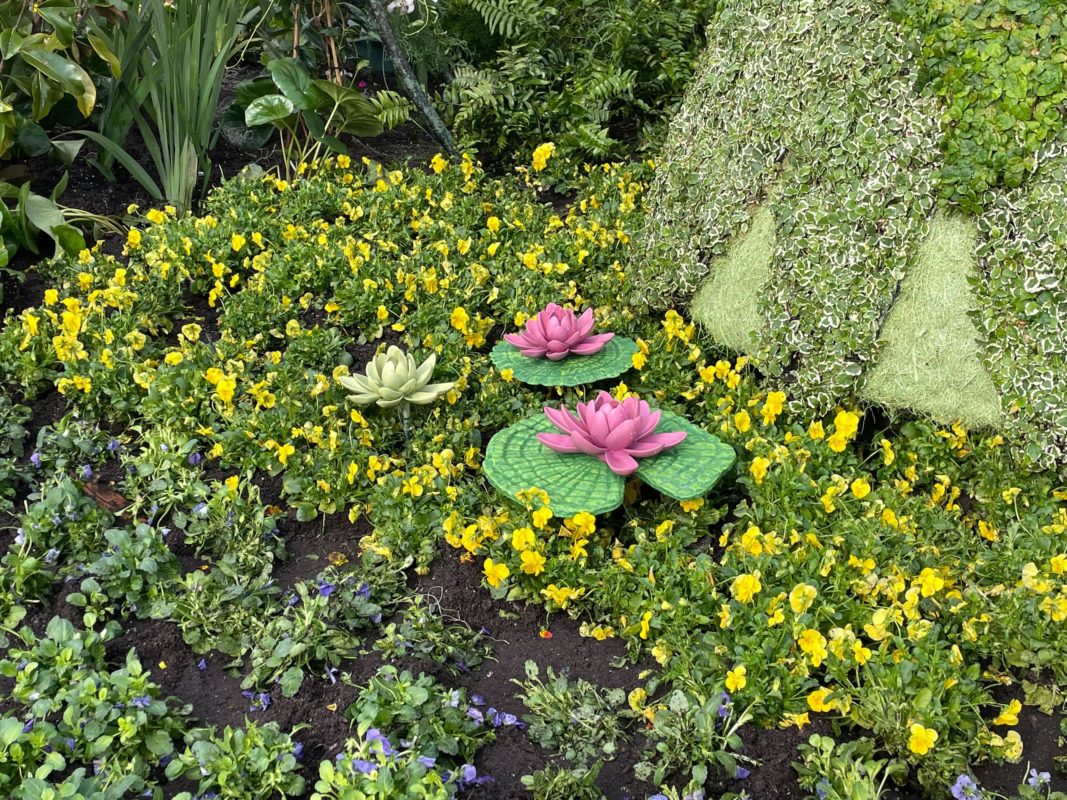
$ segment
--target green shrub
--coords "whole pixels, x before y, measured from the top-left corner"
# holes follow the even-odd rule
[[[1060,0],[928,0],[922,2],[895,0],[896,16],[922,38],[919,85],[935,95],[945,106],[942,118],[944,163],[939,173],[942,197],[978,214],[985,206],[985,192],[1000,187],[1016,188],[1036,169],[1038,150],[1061,138],[1065,124],[1063,105],[1067,97],[1067,3]]]
[[[500,157],[545,141],[554,141],[563,149],[587,158],[601,159],[621,155],[632,143],[648,144],[657,121],[677,103],[694,70],[695,60],[703,45],[703,30],[718,4],[717,0],[696,0],[690,3],[649,0],[452,0],[438,24],[448,41],[463,41],[462,49],[454,46],[454,79],[444,90],[441,99],[450,122],[466,147],[476,147],[484,157]]]

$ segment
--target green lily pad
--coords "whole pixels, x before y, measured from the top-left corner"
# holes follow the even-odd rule
[[[581,511],[598,514],[610,511],[622,504],[625,481],[600,460],[583,454],[564,454],[553,451],[535,438],[538,433],[559,432],[542,413],[523,420],[496,434],[489,442],[482,467],[491,484],[514,501],[518,492],[536,487],[548,493],[551,507],[556,516],[569,517]]]
[[[652,458],[638,460],[639,465],[636,475],[651,487],[676,500],[689,500],[701,497],[710,491],[733,466],[736,456],[732,447],[680,416],[664,409],[660,409],[661,417],[656,432],[685,431],[688,435],[684,441]]]
[[[553,451],[538,440],[535,434],[559,432],[541,413],[521,421],[496,434],[489,443],[483,466],[486,475],[492,485],[513,500],[517,493],[535,486],[548,493],[551,507],[557,516],[569,517],[583,510],[598,515],[613,510],[622,503],[626,479],[611,471],[603,461],[584,454],[566,454]],[[656,432],[685,430],[688,435],[684,441],[652,458],[640,459],[636,475],[654,489],[676,500],[696,499],[709,492],[732,467],[736,456],[732,447],[673,412],[661,409],[661,419]]]
[[[633,355],[638,349],[634,340],[616,335],[597,353],[586,356],[572,355],[559,361],[552,361],[546,358],[533,358],[524,356],[516,347],[502,340],[491,350],[491,359],[498,369],[512,369],[515,378],[523,383],[542,386],[575,386],[616,377],[631,369]]]

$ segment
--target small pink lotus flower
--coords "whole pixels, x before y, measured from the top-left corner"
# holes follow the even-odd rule
[[[505,334],[504,339],[510,344],[519,349],[524,356],[533,358],[544,357],[554,361],[562,360],[569,355],[591,355],[599,351],[614,337],[614,333],[592,334],[594,324],[593,309],[588,309],[578,318],[572,310],[563,308],[551,302],[547,307],[527,322],[523,332],[516,334]]]
[[[603,390],[592,402],[577,404],[577,417],[572,416],[565,407],[558,409],[544,407],[544,413],[563,434],[542,433],[537,435],[539,440],[551,449],[563,453],[583,453],[594,456],[605,462],[613,472],[622,476],[631,475],[639,466],[636,459],[654,456],[684,440],[688,434],[684,431],[653,433],[660,419],[660,412],[651,410],[648,403],[633,396],[620,402]]]

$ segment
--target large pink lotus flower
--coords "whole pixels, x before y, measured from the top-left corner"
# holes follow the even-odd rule
[[[648,403],[633,396],[620,402],[603,390],[592,402],[577,404],[577,417],[571,415],[565,407],[558,409],[544,407],[544,413],[563,434],[545,433],[538,434],[538,439],[549,448],[562,453],[583,453],[594,456],[605,462],[614,473],[624,476],[632,474],[639,466],[636,459],[654,456],[684,440],[687,435],[684,431],[653,433],[660,419],[660,412],[651,410]]]
[[[523,332],[515,334],[505,334],[504,339],[521,351],[522,355],[533,358],[544,357],[554,361],[561,360],[570,355],[590,355],[599,351],[614,337],[614,333],[592,334],[594,324],[593,309],[588,309],[579,318],[573,310],[563,308],[555,303],[551,303],[527,322]]]

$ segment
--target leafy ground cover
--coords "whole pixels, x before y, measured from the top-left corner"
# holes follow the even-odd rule
[[[629,279],[652,163],[571,169],[580,193],[565,205],[544,203],[538,181],[551,147],[509,176],[489,178],[472,159],[435,158],[423,169],[389,169],[343,156],[306,166],[294,180],[249,177],[223,184],[196,217],[148,207],[118,254],[99,247],[39,265],[41,300],[7,314],[0,336],[5,391],[0,418],[11,442],[0,455],[0,501],[11,523],[1,534],[0,611],[4,635],[0,778],[11,797],[130,796],[492,797],[876,797],[885,777],[887,796],[968,797],[972,784],[1033,798],[1064,787],[1058,770],[1067,605],[1067,492],[1058,473],[1021,471],[1001,437],[919,422],[891,425],[875,411],[843,406],[816,420],[788,409],[788,386],[768,387],[743,359],[727,359],[677,311],[651,316]],[[553,401],[571,407],[603,388],[619,399],[634,393],[719,437],[737,452],[736,467],[707,497],[679,502],[629,479],[619,510],[558,516],[547,494],[532,488],[513,501],[490,486],[480,466],[491,437]],[[567,388],[524,385],[492,360],[492,347],[550,301],[595,310],[597,327],[634,340],[630,369],[619,378]],[[433,382],[454,384],[439,402],[410,410],[355,406],[341,383],[391,344],[437,362]]]

